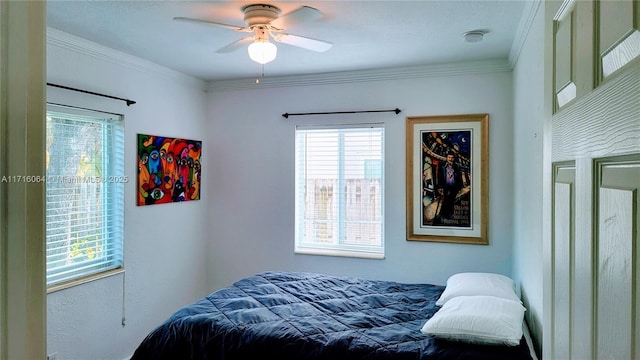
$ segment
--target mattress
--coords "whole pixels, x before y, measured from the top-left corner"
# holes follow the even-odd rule
[[[421,327],[438,309],[435,303],[445,287],[432,284],[413,284],[311,273],[291,272],[264,272],[240,280],[228,287],[214,292],[194,303],[180,309],[147,335],[135,351],[131,359],[244,359],[248,358],[307,359],[359,359],[382,360],[420,359],[424,360],[445,359],[510,359],[532,359],[530,348],[524,335],[518,346],[480,345],[438,339],[420,332]]]

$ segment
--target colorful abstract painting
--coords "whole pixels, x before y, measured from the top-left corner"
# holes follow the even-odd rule
[[[148,205],[195,200],[200,200],[201,180],[201,158],[202,142],[199,141],[151,135],[138,134],[137,160],[138,164],[137,189],[137,205]]]

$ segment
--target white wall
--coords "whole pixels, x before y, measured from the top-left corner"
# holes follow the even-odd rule
[[[135,206],[137,165],[136,156],[136,134],[143,133],[203,140],[205,160],[210,142],[207,136],[206,96],[201,82],[145,62],[49,29],[47,52],[47,81],[55,83],[132,99],[138,102],[128,108],[124,103],[48,87],[49,100],[125,114],[125,174],[131,179],[125,186],[125,281],[122,274],[48,294],[48,338],[47,353],[57,353],[59,359],[123,359],[131,355],[135,348],[147,333],[178,308],[208,293],[206,277],[206,214],[211,192],[203,185],[201,200],[178,204],[166,204],[142,207]],[[204,166],[202,178],[206,179],[211,172]],[[120,325],[123,314],[126,318],[126,326]]]
[[[291,87],[266,88],[256,85],[255,89],[215,91],[209,95],[210,139],[207,155],[208,177],[204,180],[211,191],[209,199],[210,213],[208,235],[210,243],[209,266],[209,288],[213,290],[227,285],[244,276],[265,270],[309,271],[411,282],[425,282],[444,284],[448,276],[459,271],[489,271],[512,275],[513,230],[511,225],[513,208],[513,162],[512,75],[509,70],[493,73],[426,77],[418,76],[406,79]],[[310,124],[357,122],[385,122],[386,164],[385,228],[386,258],[382,260],[358,259],[294,254],[294,131],[296,124]],[[406,241],[405,230],[405,116],[461,114],[468,113],[490,113],[489,246]],[[386,113],[332,116],[282,117],[282,113],[386,109],[402,109],[402,114]]]
[[[541,4],[535,16],[513,73],[514,81],[514,140],[514,174],[513,178],[514,194],[513,200],[514,248],[514,278],[520,285],[523,300],[527,309],[526,318],[539,354],[542,337],[543,298],[543,263],[542,259],[543,233],[543,147],[545,114],[544,109],[544,55],[545,51],[544,36],[544,4]]]

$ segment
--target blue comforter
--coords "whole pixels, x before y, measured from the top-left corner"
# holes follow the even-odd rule
[[[147,336],[135,351],[132,360],[151,359],[278,359],[286,360],[321,359],[368,359],[372,360],[395,359],[485,359],[498,360],[531,359],[524,337],[517,347],[477,345],[439,340],[421,333],[421,326],[439,309],[434,304],[445,287],[428,284],[407,284],[305,273],[265,272],[239,281],[179,310]]]

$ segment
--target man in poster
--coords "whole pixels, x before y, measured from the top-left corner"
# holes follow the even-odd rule
[[[441,197],[440,211],[438,213],[438,223],[445,225],[458,225],[458,221],[453,220],[456,198],[459,192],[463,187],[462,173],[456,162],[456,154],[452,151],[447,153],[446,161],[438,168],[436,182],[437,195]]]

